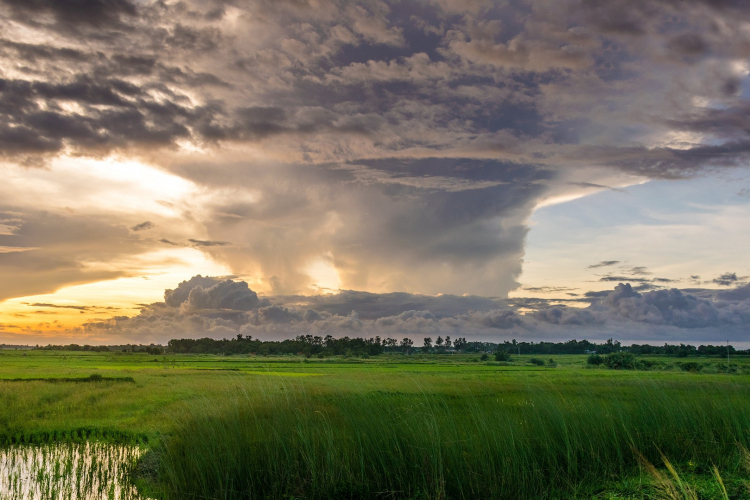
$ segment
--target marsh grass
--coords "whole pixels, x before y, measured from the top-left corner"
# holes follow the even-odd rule
[[[134,377],[106,377],[100,374],[92,374],[87,377],[58,377],[34,378],[30,377],[26,378],[12,378],[0,379],[2,382],[43,382],[54,383],[71,382],[75,383],[110,382],[114,382],[135,383]]]
[[[137,500],[142,498],[131,481],[131,473],[142,451],[139,447],[98,443],[62,444],[35,446],[17,446],[0,449],[0,500]]]
[[[740,459],[733,478],[727,483],[716,465],[708,467],[703,467],[703,474],[698,475],[681,472],[662,454],[661,461],[666,471],[660,470],[638,452],[634,450],[640,464],[651,479],[650,486],[650,498],[657,500],[699,500],[707,498],[719,500],[729,500],[750,498],[750,464],[748,460],[750,453],[743,445],[737,445]],[[695,468],[696,464],[691,461],[688,465]]]
[[[677,461],[695,460],[723,467],[736,466],[742,458],[737,450],[737,441],[746,446],[750,427],[750,401],[745,385],[632,379],[593,394],[575,385],[563,387],[541,383],[529,384],[504,393],[453,394],[420,386],[407,392],[358,390],[335,393],[317,392],[313,386],[269,378],[252,393],[240,387],[227,391],[228,401],[223,405],[195,403],[188,407],[171,435],[152,451],[159,460],[151,486],[161,497],[175,499],[305,498],[309,499],[352,498],[456,499],[463,498],[571,498],[599,485],[631,474],[637,469],[639,457],[651,463],[666,455]]]

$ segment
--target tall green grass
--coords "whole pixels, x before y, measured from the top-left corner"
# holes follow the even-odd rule
[[[172,499],[391,498],[478,499],[567,498],[609,480],[615,480],[635,471],[639,460],[633,450],[654,462],[664,454],[676,462],[692,460],[727,468],[738,462],[737,444],[750,445],[750,386],[740,382],[690,379],[664,380],[633,378],[590,387],[586,379],[555,385],[537,381],[497,392],[490,390],[445,391],[438,387],[410,387],[402,392],[357,388],[354,381],[348,391],[319,391],[315,386],[270,379],[251,392],[240,387],[228,391],[226,404],[192,404],[171,435],[151,452],[158,461],[153,484],[161,497]]]

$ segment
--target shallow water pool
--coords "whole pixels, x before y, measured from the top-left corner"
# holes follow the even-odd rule
[[[118,445],[99,443],[23,445],[0,448],[0,500],[147,500],[138,494],[135,487],[132,483],[130,474],[137,460],[145,450],[136,446]]]

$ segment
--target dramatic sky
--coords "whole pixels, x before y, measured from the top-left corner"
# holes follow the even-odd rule
[[[189,336],[284,338],[303,333],[405,337],[447,335],[489,340],[586,338],[644,342],[745,342],[750,327],[750,8],[741,0],[0,0],[0,343],[148,343]]]

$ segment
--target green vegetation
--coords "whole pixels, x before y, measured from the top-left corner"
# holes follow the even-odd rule
[[[193,339],[172,339],[166,348],[154,345],[131,345],[97,346],[72,344],[66,345],[50,345],[36,348],[41,350],[145,353],[159,355],[165,352],[185,354],[216,354],[233,355],[242,354],[265,355],[298,354],[322,357],[349,354],[350,356],[377,355],[384,353],[482,353],[504,351],[510,353],[544,355],[583,354],[606,354],[623,352],[635,355],[660,355],[678,357],[698,356],[705,357],[750,356],[750,350],[738,350],[730,345],[723,346],[705,345],[694,346],[685,344],[656,346],[646,344],[625,346],[612,339],[598,345],[587,340],[559,342],[526,342],[506,341],[500,344],[488,342],[468,342],[465,338],[437,337],[434,343],[431,337],[424,338],[421,346],[415,347],[412,340],[405,338],[400,341],[389,337],[358,338],[304,335],[280,341],[264,341],[240,334],[234,338],[218,340],[209,338]]]
[[[694,382],[689,389],[677,382],[637,379],[577,384],[569,380],[563,388],[541,380],[535,383],[492,384],[492,391],[476,387],[450,391],[430,382],[401,384],[399,390],[350,389],[333,394],[308,384],[280,383],[271,378],[250,393],[237,386],[226,404],[217,407],[195,404],[178,427],[155,451],[161,454],[163,466],[158,477],[169,498],[372,498],[382,495],[398,498],[522,498],[563,497],[589,491],[604,479],[630,474],[638,464],[633,448],[654,461],[661,452],[679,461],[696,460],[731,468],[737,463],[737,439],[745,443],[750,425],[750,388],[733,384]]]
[[[640,458],[663,465],[662,453],[697,490],[717,491],[712,466],[717,466],[731,498],[744,498],[741,445],[750,446],[750,359],[737,357],[728,365],[721,360],[662,356],[633,356],[633,369],[611,369],[607,363],[588,364],[589,355],[518,356],[499,362],[483,353],[330,357],[282,356],[150,355],[143,352],[0,351],[0,443],[81,442],[87,440],[148,444],[151,450],[142,461],[140,487],[159,498],[330,498],[654,498],[656,482]]]

